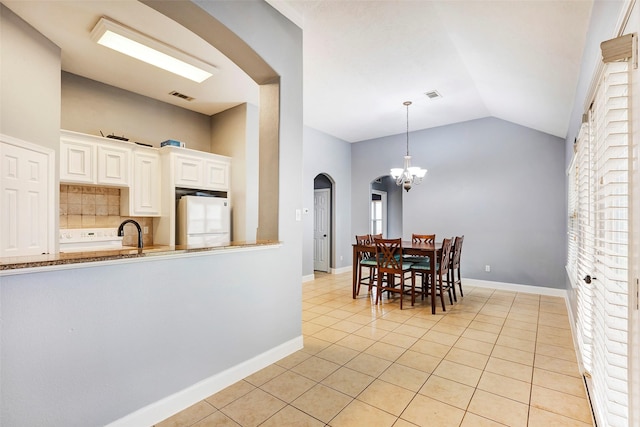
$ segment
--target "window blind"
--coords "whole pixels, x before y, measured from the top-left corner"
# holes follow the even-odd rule
[[[569,200],[575,207],[576,221],[569,220],[568,270],[576,287],[577,307],[576,328],[580,353],[586,375],[590,378],[590,395],[598,424],[610,426],[627,426],[629,418],[628,397],[628,301],[629,177],[629,71],[627,62],[612,62],[605,64],[601,81],[596,90],[593,104],[588,114],[588,120],[581,129],[576,145],[574,180],[568,192],[578,200]],[[588,275],[594,278],[590,284],[581,279]]]

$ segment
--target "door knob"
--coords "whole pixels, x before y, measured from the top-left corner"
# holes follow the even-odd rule
[[[595,277],[591,277],[590,275],[586,275],[583,280],[588,284],[590,284],[592,280],[597,280],[597,278]]]
[[[326,233],[325,235],[324,233],[323,237],[327,237]]]

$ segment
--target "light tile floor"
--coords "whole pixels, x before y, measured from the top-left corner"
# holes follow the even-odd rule
[[[578,370],[565,303],[562,298],[462,286],[465,296],[443,313],[440,309],[433,316],[427,299],[411,308],[409,299],[402,312],[395,297],[375,307],[364,288],[356,300],[351,299],[351,273],[337,275],[317,274],[315,280],[303,284],[303,321],[304,349],[295,353],[159,423],[157,427],[180,426],[270,426],[395,427],[418,426],[593,426],[592,417],[583,382]]]

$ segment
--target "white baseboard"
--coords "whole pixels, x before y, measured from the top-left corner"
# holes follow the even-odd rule
[[[352,271],[352,266],[347,266],[335,269],[337,268],[332,268],[331,271],[332,274],[340,274],[350,272]]]
[[[335,268],[330,268],[329,274],[340,274],[347,273],[352,271],[352,267],[350,266],[345,266],[347,267]],[[305,275],[301,278],[303,283],[315,280],[315,274],[311,274],[309,275]]]
[[[303,348],[303,337],[299,336],[248,360],[193,385],[185,389],[151,404],[121,418],[107,425],[107,427],[128,427],[151,426],[175,414],[250,375]]]
[[[566,289],[562,289],[545,287],[508,283],[502,282],[488,281],[476,279],[470,279],[462,278],[463,290],[465,285],[467,286],[489,288],[516,292],[537,294],[549,296],[554,296],[561,297],[566,299],[567,295]]]

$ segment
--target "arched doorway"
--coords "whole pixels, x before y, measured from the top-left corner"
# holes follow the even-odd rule
[[[314,236],[313,240],[314,254],[314,271],[330,272],[332,264],[333,226],[333,182],[329,176],[325,174],[319,174],[314,179]]]

